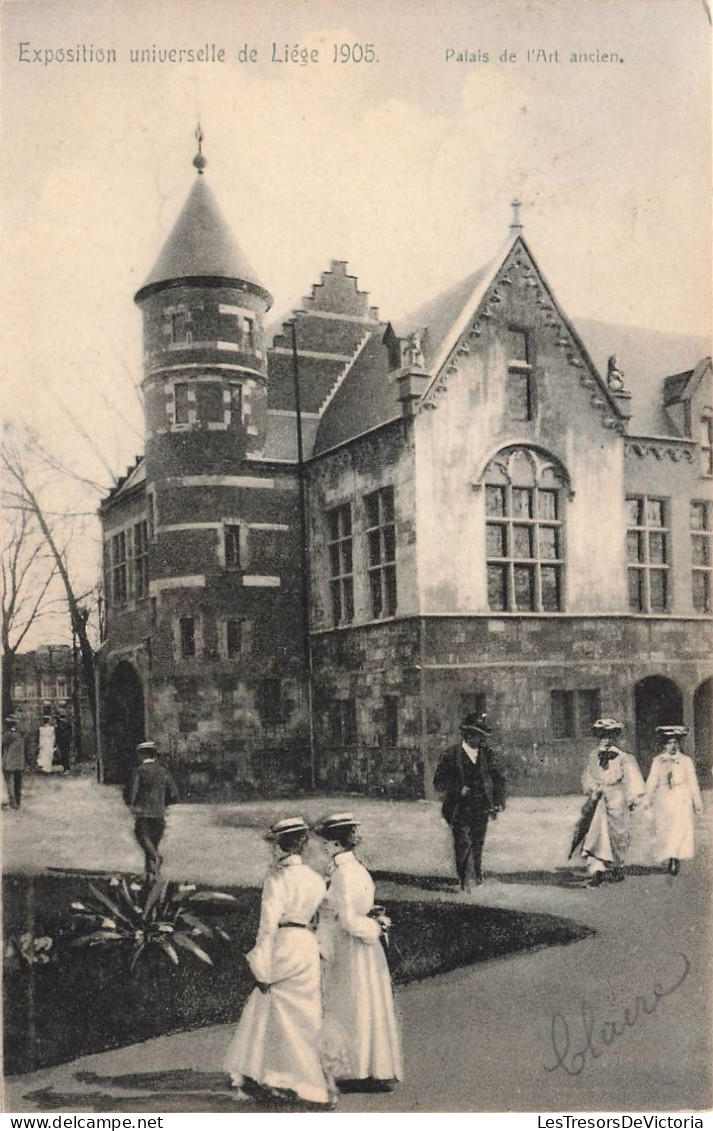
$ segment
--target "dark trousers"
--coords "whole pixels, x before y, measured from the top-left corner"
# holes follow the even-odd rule
[[[16,809],[20,807],[23,781],[23,770],[5,770],[3,772],[7,790],[9,804],[11,808]]]
[[[456,869],[462,887],[470,880],[482,880],[482,871],[481,862],[489,815],[488,809],[479,807],[457,813],[452,828]]]
[[[160,817],[137,816],[134,829],[135,836],[145,855],[145,874],[147,878],[158,876],[162,860],[158,850],[160,842],[165,830],[165,819]]]

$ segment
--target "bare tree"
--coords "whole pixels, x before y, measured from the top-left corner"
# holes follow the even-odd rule
[[[40,501],[39,488],[30,471],[31,456],[40,456],[40,462],[55,473],[60,470],[56,463],[46,458],[47,454],[31,432],[9,422],[4,425],[3,445],[0,462],[5,482],[4,500],[6,508],[32,519],[41,535],[53,567],[64,589],[72,630],[79,644],[85,688],[94,723],[96,726],[96,702],[94,672],[94,652],[88,634],[88,611],[76,595],[67,560],[66,549]],[[100,485],[84,479],[84,484],[97,490]]]
[[[4,718],[12,709],[12,688],[15,658],[29,630],[47,610],[50,587],[58,572],[56,563],[47,552],[44,539],[31,513],[24,509],[8,511],[4,524],[4,538],[0,562],[0,580],[2,584],[2,618],[1,627],[3,658],[2,683],[2,709]]]

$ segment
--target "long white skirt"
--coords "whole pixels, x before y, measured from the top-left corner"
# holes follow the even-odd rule
[[[307,1102],[328,1103],[328,1091],[320,1060],[320,1038],[322,1019],[320,992],[320,960],[316,940],[312,932],[304,929],[285,928],[277,931],[272,956],[272,985],[265,995],[256,987],[248,1000],[225,1058],[224,1067],[238,1088],[246,1077],[264,1086],[292,1091]]]
[[[49,773],[53,772],[53,762],[55,747],[55,728],[51,726],[41,726],[39,730],[39,744],[37,760],[37,768],[42,772]]]
[[[694,808],[688,789],[682,786],[673,789],[659,788],[654,793],[653,806],[656,840],[656,859],[663,861],[671,858],[682,859],[691,859],[694,855]]]
[[[333,955],[324,965],[323,978],[324,1014],[323,1056],[328,1071],[337,1079],[354,1079],[401,1080],[403,1075],[401,1046],[395,1015],[390,975],[381,943],[368,944],[337,927],[335,931]]]

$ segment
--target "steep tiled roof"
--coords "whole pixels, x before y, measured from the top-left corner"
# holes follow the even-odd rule
[[[244,281],[265,291],[234,237],[220,210],[212,192],[202,176],[197,179],[151,272],[137,295],[137,299],[149,288],[154,288],[167,281],[195,277],[210,277]]]

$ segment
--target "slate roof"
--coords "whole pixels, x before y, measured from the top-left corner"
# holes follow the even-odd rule
[[[199,175],[153,268],[136,297],[137,301],[148,288],[153,289],[171,280],[209,277],[243,281],[251,284],[267,294],[237,242],[221,212],[214,195],[203,177]]]

